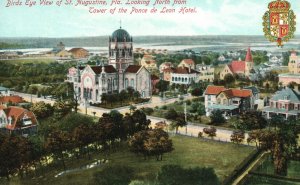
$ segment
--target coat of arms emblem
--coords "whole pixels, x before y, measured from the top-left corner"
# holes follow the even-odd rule
[[[283,42],[287,42],[290,39],[294,37],[294,33],[296,30],[296,20],[295,22],[296,17],[294,13],[290,8],[291,6],[289,2],[284,0],[277,0],[269,3],[268,8],[269,10],[264,14],[263,19],[263,30],[265,34],[265,37],[271,42],[277,42],[278,47],[283,47]]]

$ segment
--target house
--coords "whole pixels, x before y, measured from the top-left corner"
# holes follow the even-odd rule
[[[18,134],[23,135],[28,135],[35,134],[37,130],[37,120],[33,112],[29,111],[26,109],[19,107],[12,106],[7,108],[2,106],[0,108],[0,127],[5,129],[10,133]]]
[[[250,46],[247,51],[246,58],[245,56],[245,61],[241,61],[240,59],[237,61],[233,61],[229,64],[225,66],[223,70],[221,71],[220,75],[220,79],[224,80],[224,79],[227,74],[230,74],[234,75],[235,74],[249,78],[252,72],[253,72],[254,64],[252,56]]]
[[[223,86],[216,86],[208,85],[206,89],[204,94],[205,100],[205,108],[206,108],[211,105],[216,104],[217,100],[216,101],[216,96],[221,92],[227,89]]]
[[[83,48],[72,48],[72,49],[68,51],[70,53],[72,57],[76,59],[86,58],[90,55],[89,54],[88,50],[87,50]]]
[[[163,76],[163,80],[166,81],[171,82],[171,78],[172,80],[171,75],[171,73],[176,69],[172,67],[168,68],[163,69],[163,73],[162,71]]]
[[[221,55],[218,57],[218,61],[224,62],[226,59],[224,56],[225,55]]]
[[[9,89],[5,87],[0,86],[0,96],[10,96],[10,89]]]
[[[254,98],[251,90],[245,89],[226,89],[225,87],[221,86],[208,86],[204,94],[205,96],[205,103],[206,115],[209,116],[213,110],[220,110],[226,115],[232,115],[240,113],[242,111],[253,109],[254,109]]]
[[[174,65],[170,62],[166,62],[162,63],[159,67],[160,74],[161,72],[162,74],[164,70],[170,68],[174,67],[172,66]]]
[[[13,96],[4,96],[0,97],[0,105],[4,105],[11,104],[16,105],[20,103],[24,102],[23,98],[19,96],[15,96],[17,95]]]
[[[279,74],[279,84],[283,84],[281,85],[286,86],[293,82],[300,84],[300,57],[298,57],[296,51],[292,51],[290,56],[289,59],[288,67],[289,73],[281,74]]]
[[[199,70],[199,81],[206,82],[213,82],[214,80],[214,72],[215,68],[213,66],[209,65],[197,65],[196,68],[198,72]]]
[[[184,67],[188,68],[195,69],[195,62],[191,59],[183,59],[179,65],[177,66],[180,67]]]
[[[288,65],[289,73],[294,74],[300,74],[300,57],[297,56],[297,52],[296,51],[292,51],[291,54],[290,58],[289,56],[289,61]]]
[[[157,70],[157,65],[155,59],[154,61],[154,56],[150,55],[144,55],[140,62],[140,65],[145,67],[147,70],[152,71]]]
[[[290,117],[294,117],[298,120],[300,113],[300,94],[299,94],[295,91],[287,87],[283,89],[278,91],[274,94],[270,100],[269,106],[268,106],[263,109],[263,112],[269,120],[272,116],[277,115],[283,116],[286,119]]]
[[[198,82],[199,80],[199,72],[187,67],[180,67],[171,69],[171,83],[174,84],[179,84],[190,85],[194,80],[194,82]]]

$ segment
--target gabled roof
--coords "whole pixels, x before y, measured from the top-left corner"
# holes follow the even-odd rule
[[[186,64],[190,65],[194,65],[194,61],[191,59],[183,59],[182,62],[184,62]]]
[[[229,98],[239,97],[242,98],[250,97],[252,95],[252,91],[251,90],[247,90],[233,89],[229,89],[225,90],[219,93],[219,94],[223,93]]]
[[[232,62],[229,66],[230,70],[234,73],[241,72],[245,71],[245,66],[246,66],[244,61],[232,61]]]
[[[205,91],[205,94],[210,95],[216,95],[225,90],[227,89],[223,86],[214,86],[211,85],[207,86],[207,87]]]
[[[163,72],[169,72],[170,73],[174,71],[176,69],[172,67],[168,68],[163,69]]]
[[[125,71],[125,73],[137,73],[140,69],[142,66],[138,65],[129,65]]]
[[[0,103],[10,103],[10,102],[15,104],[23,102],[23,98],[19,96],[2,96],[4,97],[0,97]]]
[[[285,100],[289,100],[291,102],[296,103],[300,103],[300,95],[298,94],[293,90],[289,88],[284,88],[286,89],[283,89],[279,91],[277,91],[275,95],[270,99],[274,101]]]
[[[32,112],[20,107],[8,107],[5,111],[8,119],[10,116],[12,119],[12,124],[6,126],[6,128],[10,130],[14,130],[21,127],[21,125],[18,125],[19,122],[23,116],[27,115],[30,119],[32,123],[31,126],[37,124],[37,121],[35,116]]]
[[[170,67],[174,65],[170,62],[165,62],[161,64],[161,66],[165,66]]]
[[[108,65],[104,66],[104,69],[106,73],[116,73],[117,72],[115,68],[111,65]],[[91,66],[91,68],[96,74],[100,74],[102,71],[102,66]]]
[[[177,67],[179,68],[175,68],[173,69],[173,73],[178,74],[188,74],[199,73],[199,72],[192,69],[190,69],[186,67]]]

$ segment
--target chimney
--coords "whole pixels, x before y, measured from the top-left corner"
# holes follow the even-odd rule
[[[191,65],[189,65],[189,73],[191,73]]]

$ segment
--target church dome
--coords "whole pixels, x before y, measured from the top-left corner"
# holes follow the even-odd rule
[[[126,40],[128,42],[132,41],[131,38],[131,37],[127,31],[121,28],[113,32],[112,36],[111,37],[112,41],[116,41],[114,40],[117,39],[117,42],[124,42]]]

